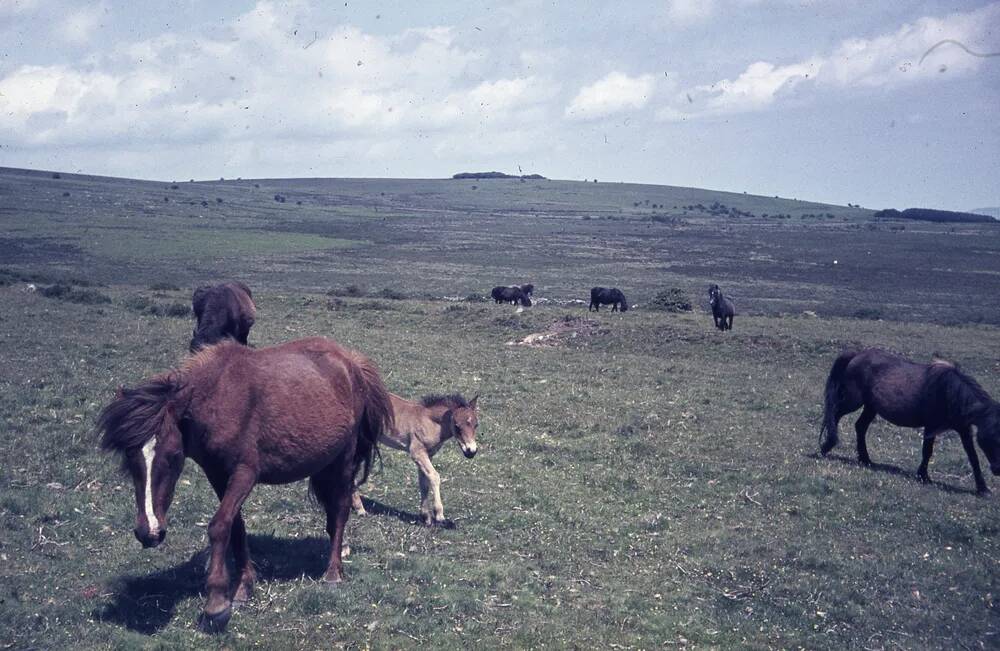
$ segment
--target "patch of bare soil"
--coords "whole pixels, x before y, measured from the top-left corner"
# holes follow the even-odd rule
[[[545,331],[529,334],[521,339],[507,342],[507,345],[514,345],[534,347],[552,347],[561,345],[579,337],[592,337],[609,333],[608,329],[601,326],[599,322],[583,317],[565,316],[551,324]]]

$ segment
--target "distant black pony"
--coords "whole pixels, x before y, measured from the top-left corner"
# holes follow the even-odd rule
[[[525,284],[520,286],[521,291],[525,295],[530,299],[533,295],[534,285],[532,284]]]
[[[529,295],[524,292],[520,287],[497,286],[493,288],[491,295],[497,304],[503,303],[520,304],[527,307],[532,305]]]
[[[250,288],[240,282],[229,282],[218,285],[200,287],[194,291],[192,299],[193,310],[197,321],[189,347],[191,352],[195,352],[203,347],[216,343],[226,338],[231,338],[246,346],[248,342],[248,334],[255,321],[255,307]]]
[[[612,304],[612,312],[619,311],[623,312],[628,310],[628,303],[622,291],[617,288],[611,288],[595,287],[591,289],[591,299],[588,311],[594,310],[599,312],[599,306],[603,304]]]
[[[724,297],[718,285],[712,284],[708,289],[710,304],[712,310],[714,323],[717,328],[724,331],[732,329],[733,318],[735,314],[735,306],[731,299]]]
[[[858,461],[866,466],[871,463],[866,444],[866,431],[877,415],[900,427],[923,427],[923,455],[917,474],[922,481],[929,482],[928,465],[936,436],[950,430],[957,431],[972,467],[977,491],[980,495],[989,492],[983,478],[973,440],[973,434],[988,460],[993,475],[1000,475],[1000,405],[989,396],[976,381],[949,362],[937,360],[930,364],[916,363],[880,349],[843,352],[833,364],[825,387],[825,413],[821,433],[821,453],[825,455],[838,444],[838,424],[841,417],[863,407],[863,411],[855,424]]]

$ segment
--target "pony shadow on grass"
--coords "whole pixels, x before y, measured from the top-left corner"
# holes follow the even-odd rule
[[[424,525],[423,520],[419,515],[389,506],[367,497],[362,497],[362,502],[367,512],[372,515],[385,515],[394,517],[407,524],[415,524]],[[447,518],[444,522],[436,523],[436,527],[447,529],[455,529],[457,525],[451,520]]]
[[[804,456],[817,460],[826,460],[835,461],[844,465],[854,467],[861,467],[866,470],[902,477],[918,483],[933,487],[947,493],[957,494],[976,495],[976,491],[974,490],[952,485],[932,480],[928,485],[919,479],[915,470],[907,469],[893,464],[873,462],[865,466],[859,463],[856,457],[831,453],[824,456],[819,453],[815,452]]]
[[[118,579],[109,586],[114,594],[112,601],[92,614],[95,619],[115,623],[142,634],[151,635],[163,629],[176,616],[177,604],[186,599],[197,597],[203,593],[206,575],[207,549],[200,549],[185,562],[173,567],[142,576],[129,576]],[[295,580],[303,575],[320,579],[326,570],[330,543],[327,537],[288,538],[265,535],[249,535],[249,545],[259,582]],[[232,558],[228,558],[232,573]],[[356,546],[360,551],[366,548]]]

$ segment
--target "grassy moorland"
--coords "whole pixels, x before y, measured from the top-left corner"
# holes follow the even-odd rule
[[[936,353],[961,363],[995,395],[1000,394],[997,292],[999,233],[989,227],[873,223],[865,211],[824,206],[835,218],[764,219],[762,212],[789,212],[792,202],[687,189],[553,182],[549,189],[438,181],[259,181],[163,184],[11,172],[0,174],[0,301],[0,532],[0,646],[18,648],[617,647],[632,648],[995,648],[1000,644],[998,500],[973,496],[971,474],[957,439],[942,440],[934,454],[931,487],[914,481],[920,436],[876,421],[869,444],[876,468],[857,467],[851,437],[828,459],[816,458],[821,385],[833,356],[847,344],[883,345],[923,360]],[[130,482],[96,449],[92,419],[116,388],[178,363],[192,326],[184,311],[192,284],[229,275],[250,281],[260,306],[251,341],[259,346],[317,333],[330,336],[375,358],[390,389],[407,396],[444,391],[481,392],[480,454],[470,462],[449,445],[436,457],[450,529],[417,525],[417,489],[411,462],[391,451],[365,491],[372,515],[350,519],[348,581],[334,592],[318,583],[326,548],[322,517],[301,485],[257,488],[245,507],[260,582],[253,602],[235,614],[227,634],[215,641],[193,629],[202,601],[204,529],[216,502],[198,468],[188,464],[171,511],[167,543],[144,552],[130,534],[135,508]],[[652,312],[641,307],[658,289],[677,286],[699,300],[709,279],[734,290],[740,310],[732,333],[717,333],[701,307],[691,314]],[[491,285],[525,279],[550,300],[518,314],[512,307],[434,297],[488,292]],[[568,301],[597,283],[619,285],[640,308],[624,314],[590,314]],[[679,192],[702,193],[678,204],[722,202],[756,214],[752,219],[672,209]],[[327,296],[351,283],[371,294],[387,288],[409,299]],[[509,345],[532,333],[561,332],[537,346]],[[46,296],[40,291],[59,282],[69,289]]]

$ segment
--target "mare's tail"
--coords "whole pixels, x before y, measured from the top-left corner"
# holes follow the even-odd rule
[[[359,434],[354,457],[356,465],[355,486],[363,484],[368,476],[375,459],[380,457],[377,441],[393,427],[394,419],[392,406],[389,394],[382,381],[375,366],[368,359],[360,358],[358,362],[357,380],[364,399],[364,408],[359,425]],[[361,473],[360,479],[356,476],[359,469]]]
[[[825,385],[825,406],[824,417],[820,432],[820,446],[821,454],[825,455],[838,444],[838,409],[842,393],[843,377],[847,366],[857,353],[856,351],[845,351],[840,354],[834,362]]]
[[[143,445],[154,437],[170,434],[180,435],[172,404],[178,387],[174,373],[158,375],[133,389],[120,388],[116,399],[103,408],[97,419],[96,430],[102,433],[100,446],[103,450],[121,452]]]

